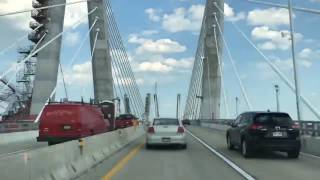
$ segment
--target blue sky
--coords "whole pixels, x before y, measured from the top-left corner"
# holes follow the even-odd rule
[[[153,91],[154,84],[157,80],[159,85],[160,113],[164,116],[174,116],[176,94],[181,92],[184,103],[187,95],[192,67],[193,58],[195,54],[201,21],[201,11],[205,2],[204,0],[111,0],[116,19],[138,81],[142,95]],[[281,89],[280,99],[282,111],[289,112],[294,119],[296,116],[294,95],[263,61],[261,56],[251,47],[231,25],[230,21],[234,21],[269,58],[293,81],[291,60],[290,41],[281,37],[281,32],[289,31],[287,11],[282,9],[268,7],[249,3],[245,0],[227,0],[226,18],[224,36],[229,45],[250,100],[255,110],[275,110],[275,98],[273,84],[279,84]],[[299,71],[302,94],[320,111],[320,85],[318,76],[320,51],[319,36],[320,28],[319,23],[320,15],[295,12],[295,19],[296,38],[298,39],[296,50],[299,63]],[[85,21],[77,29],[64,36],[61,60],[66,72],[69,92],[76,92],[71,95],[73,100],[79,100],[81,95],[87,98],[93,97],[90,66],[89,43],[83,48],[73,67],[67,66],[84,34],[89,29]],[[0,19],[1,33],[2,42],[0,44],[0,50],[29,31],[27,27],[28,16],[7,17]],[[229,60],[224,49],[224,76],[230,109],[234,116],[235,96],[240,97],[240,104],[242,112],[247,110]],[[83,5],[75,5],[67,10],[66,29],[84,14],[86,9]],[[0,0],[0,12],[4,12],[17,9],[22,9],[30,5],[30,0],[24,0],[17,6],[12,2],[5,2]],[[17,58],[17,52],[13,49],[1,57],[1,72],[12,64]],[[320,0],[307,0],[303,1],[293,0],[296,6],[320,9]],[[316,118],[304,106],[303,113],[304,120],[312,120]],[[57,97],[63,97],[63,93],[61,83],[59,83]],[[286,0],[275,0],[271,2],[286,3]],[[225,115],[223,108],[221,115]],[[13,24],[9,22],[17,22]]]

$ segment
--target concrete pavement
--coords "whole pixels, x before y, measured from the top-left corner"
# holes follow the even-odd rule
[[[203,140],[212,147],[221,153],[226,157],[230,159],[239,166],[246,171],[258,179],[264,179],[281,180],[285,179],[296,180],[314,180],[320,178],[320,159],[315,156],[306,155],[302,154],[298,159],[288,159],[285,153],[265,153],[257,154],[255,157],[248,159],[243,158],[239,151],[231,151],[227,149],[226,144],[225,136],[225,132],[221,131],[217,131],[212,129],[192,126],[187,128],[194,134]]]
[[[136,180],[148,179],[157,180],[177,180],[181,179],[185,180],[208,179],[243,179],[239,174],[203,146],[195,139],[188,135],[187,140],[188,144],[188,148],[184,150],[174,147],[161,147],[148,150],[144,147],[123,166],[123,168],[110,179],[119,180],[127,180],[125,179]],[[145,142],[145,138],[140,138],[139,140],[133,143],[121,152],[90,171],[79,179],[81,180],[100,179],[113,169],[118,162],[135,147]]]

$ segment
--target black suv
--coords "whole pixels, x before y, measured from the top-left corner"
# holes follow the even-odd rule
[[[288,158],[298,158],[300,151],[301,144],[300,140],[300,136],[299,125],[293,121],[287,113],[269,112],[247,112],[238,116],[236,120],[231,124],[231,128],[228,129],[226,135],[228,149],[234,149],[235,146],[239,147],[244,157],[250,157],[252,153],[259,150],[263,150],[280,151],[287,152]]]

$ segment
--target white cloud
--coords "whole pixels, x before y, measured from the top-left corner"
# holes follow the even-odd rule
[[[164,14],[163,18],[162,19],[162,27],[166,30],[173,33],[177,32],[188,31],[195,32],[199,32],[201,28],[204,13],[205,7],[205,6],[201,4],[196,4],[198,5],[193,5],[188,9],[182,7],[178,8],[175,9],[173,13],[169,14]],[[229,5],[225,3],[224,6],[224,11],[226,16],[226,20],[229,21],[237,21],[242,20],[246,18],[246,14],[243,12],[241,12],[237,14],[234,12],[233,8]]]
[[[249,12],[248,15],[247,20],[250,25],[259,26],[270,26],[287,25],[289,24],[288,10],[287,9],[279,8],[270,8],[268,9],[256,9]]]
[[[311,58],[309,57],[313,54],[313,50],[309,48],[307,48],[303,49],[299,54],[299,57],[302,58]]]
[[[131,35],[130,36],[128,42],[130,43],[139,44],[139,46],[136,50],[137,55],[138,54],[149,53],[164,54],[177,53],[186,51],[187,48],[179,43],[170,39],[163,39],[155,40],[143,38],[142,39],[139,35],[133,34]]]
[[[68,32],[67,34],[66,32],[65,39],[67,46],[71,46],[70,47],[74,46],[78,44],[80,40],[80,33],[78,32]]]
[[[191,69],[193,62],[193,58],[183,58],[178,60],[173,58],[165,58],[161,56],[158,56],[157,58],[149,61],[143,62],[137,65],[137,71],[140,72],[155,72],[162,73],[177,72],[181,72],[181,70],[190,69]]]
[[[137,48],[137,52],[138,54],[142,54],[146,52],[153,53],[158,53],[165,54],[182,52],[186,51],[186,47],[182,45],[177,42],[170,39],[160,39],[155,41],[151,40],[145,41],[141,46]]]
[[[67,28],[71,27],[77,23],[82,17],[81,24],[89,22],[87,18],[83,18],[88,12],[87,7],[87,3],[81,3],[79,4],[75,4],[67,6],[66,5],[65,15],[64,26]],[[67,2],[73,2],[76,0],[67,0]]]
[[[151,21],[155,22],[159,22],[161,19],[160,15],[159,15],[161,12],[161,10],[157,9],[149,8],[145,10],[145,12],[148,16]]]
[[[172,14],[166,14],[163,16],[162,27],[166,30],[170,32],[175,32],[188,31],[197,32],[199,31],[201,27],[204,10],[204,6],[202,5],[192,5],[189,9],[181,8],[176,8]]]
[[[261,41],[265,41],[257,45],[262,49],[265,50],[273,50],[278,49],[283,50],[287,50],[290,48],[291,42],[287,34],[289,34],[289,31],[285,30],[279,31],[270,29],[270,28],[266,26],[262,26],[260,27],[256,27],[252,30],[251,35],[254,40]],[[297,33],[295,34],[296,42],[302,41],[303,35],[299,33]]]
[[[149,72],[158,72],[165,73],[169,72],[173,70],[173,68],[161,62],[144,62],[140,64],[139,63],[138,70],[138,71]]]
[[[142,33],[143,36],[148,36],[157,34],[160,33],[156,30],[146,30],[142,31]]]
[[[84,87],[87,86],[92,85],[93,78],[92,77],[92,65],[91,61],[87,61],[87,62],[81,64],[77,64],[72,67],[72,71],[70,71],[65,73],[65,79],[67,84],[71,85],[75,85]]]
[[[301,50],[298,55],[298,58],[301,63],[304,67],[308,67],[307,68],[312,66],[313,62],[312,61],[316,60],[314,59],[319,59],[320,57],[320,50],[314,50],[309,48],[305,48]]]
[[[173,67],[180,68],[187,68],[187,69],[192,67],[193,63],[193,58],[185,58],[180,60],[172,59],[174,58],[169,58],[165,60],[164,63],[165,64]]]
[[[229,4],[225,3],[224,4],[224,15],[226,16],[226,20],[229,21],[237,21],[242,20],[246,18],[246,16],[245,12],[239,12],[237,15],[234,11],[234,10]]]

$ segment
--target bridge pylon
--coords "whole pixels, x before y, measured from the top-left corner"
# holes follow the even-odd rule
[[[221,83],[220,60],[223,44],[221,36],[218,32],[217,27],[217,22],[223,28],[224,17],[215,5],[215,2],[222,11],[224,8],[224,0],[207,0],[206,5],[203,22],[202,28],[204,28],[203,55],[202,59],[203,63],[202,85],[202,96],[200,114],[201,119],[220,119],[220,109],[221,87]],[[215,15],[218,17],[216,22]]]

